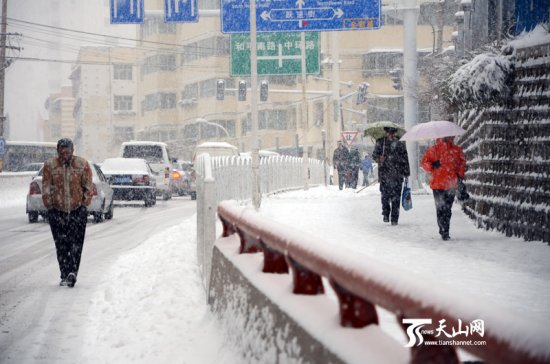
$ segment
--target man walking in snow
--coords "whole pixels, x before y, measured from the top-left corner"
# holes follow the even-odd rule
[[[391,217],[391,225],[398,225],[401,194],[404,179],[410,175],[407,150],[404,142],[399,141],[396,135],[398,129],[385,127],[385,137],[377,140],[372,156],[374,160],[378,163],[378,176],[380,185],[383,221],[388,223]]]
[[[338,179],[339,189],[342,190],[343,188],[344,182],[346,179],[346,173],[348,169],[349,157],[349,151],[346,146],[343,145],[342,140],[337,142],[338,145],[333,154],[333,163],[334,167],[337,171],[338,175]]]
[[[87,206],[92,202],[93,192],[92,172],[88,163],[85,159],[73,155],[74,148],[71,140],[67,138],[58,140],[57,149],[58,156],[51,159],[44,163],[43,174],[43,187],[42,198],[45,206],[48,210],[48,219],[55,244],[61,276],[60,286],[73,287],[76,283],[84,241],[87,219]]]

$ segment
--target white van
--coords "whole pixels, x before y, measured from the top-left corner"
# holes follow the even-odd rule
[[[206,142],[196,146],[194,155],[193,162],[199,154],[204,153],[208,153],[211,157],[220,156],[239,156],[238,148],[228,143],[224,142]]]
[[[156,173],[157,189],[157,195],[162,195],[164,200],[170,199],[172,195],[170,190],[169,181],[171,169],[171,158],[166,144],[161,142],[143,141],[122,142],[120,149],[119,157],[126,158],[141,158],[146,160],[149,164],[152,170]]]

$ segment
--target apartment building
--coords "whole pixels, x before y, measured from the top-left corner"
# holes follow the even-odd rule
[[[45,106],[49,113],[49,119],[44,122],[44,141],[56,141],[63,136],[71,136],[75,134],[75,126],[73,114],[73,111],[75,100],[72,94],[72,86],[63,86],[58,93],[52,94],[48,97],[45,103]]]
[[[118,154],[119,147],[122,142],[134,139],[137,131],[140,127],[140,121],[138,117],[139,104],[138,69],[139,49],[133,48],[103,46],[105,47],[82,47],[79,53],[78,60],[72,70],[70,77],[72,84],[72,94],[75,100],[73,112],[75,129],[74,133],[65,135],[72,135],[80,155],[99,161]]]

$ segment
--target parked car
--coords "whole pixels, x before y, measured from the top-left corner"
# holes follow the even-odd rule
[[[172,165],[172,170],[170,176],[170,181],[169,183],[172,194],[176,194],[180,196],[183,196],[189,193],[189,174],[184,168],[181,162],[175,161]]]
[[[145,159],[137,158],[108,158],[102,164],[102,169],[110,184],[114,192],[114,199],[128,201],[143,200],[147,208],[156,204],[157,182],[157,173],[152,170],[149,164]]]
[[[88,212],[93,218],[95,223],[100,223],[105,219],[109,220],[113,218],[113,191],[108,181],[97,164],[89,161],[92,172],[93,180],[93,196],[91,204],[88,207]],[[42,177],[43,169],[41,168],[35,177],[31,180],[27,196],[26,207],[26,211],[29,223],[34,223],[38,221],[38,217],[41,216],[47,220],[47,210],[43,204],[42,195]]]
[[[24,172],[38,172],[42,168],[44,163],[40,162],[41,163],[30,163],[23,165],[19,171]]]
[[[160,196],[165,200],[170,199],[172,195],[169,184],[172,160],[166,143],[147,141],[131,141],[129,142],[123,142],[120,148],[119,157],[126,158],[141,158],[146,160],[150,167],[155,172],[156,186],[156,194]]]
[[[211,157],[220,156],[239,156],[238,148],[226,142],[205,142],[200,144],[195,147],[195,151],[193,157],[193,163],[197,156],[202,153],[208,153]]]

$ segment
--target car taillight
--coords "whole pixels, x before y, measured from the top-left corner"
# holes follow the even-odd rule
[[[173,171],[172,173],[172,177],[170,177],[174,180],[178,180],[182,178],[180,173],[176,171]]]
[[[133,181],[135,185],[149,185],[150,182],[149,177],[148,175],[145,175],[141,176],[133,176]]]
[[[93,184],[92,191],[93,196],[97,196],[98,192],[97,193],[97,188],[95,184]]]
[[[39,186],[37,182],[31,182],[29,190],[29,195],[37,195],[41,194],[40,186]]]

